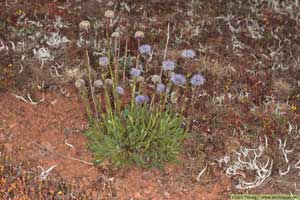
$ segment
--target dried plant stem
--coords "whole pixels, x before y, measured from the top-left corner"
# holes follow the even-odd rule
[[[99,122],[98,111],[97,107],[96,100],[94,93],[94,88],[92,84],[91,70],[90,65],[89,55],[87,50],[86,49],[87,64],[88,74],[90,87],[92,98],[95,111],[95,114],[97,122]]]
[[[128,39],[126,39],[125,52],[125,56],[123,70],[123,82],[125,82],[126,78],[126,68],[127,60],[128,46]]]
[[[133,81],[132,87],[131,102],[131,108],[130,106],[131,111],[131,113],[134,105],[135,94],[136,90],[136,78],[134,78]]]
[[[192,91],[191,104],[190,104],[192,109],[193,108],[194,108],[196,104],[196,98],[197,100],[196,96],[196,92],[195,89],[196,89],[193,85],[192,87]]]
[[[201,177],[207,169],[207,164],[206,164],[204,169],[200,171],[200,172],[197,177],[196,179],[198,182],[202,179],[200,179]]]
[[[136,68],[140,69],[141,71],[139,64],[139,60],[140,56],[139,49],[141,42],[139,38],[137,39],[138,41],[138,47],[136,61]]]
[[[164,52],[164,60],[166,60],[167,56],[168,45],[170,36],[169,37],[170,33],[170,25],[168,22],[167,33],[167,37],[166,44]],[[163,68],[161,68],[160,76],[162,76],[163,72]]]
[[[38,168],[41,168],[42,172],[41,173],[38,177],[43,180],[46,180],[49,174],[57,165],[54,165],[52,166],[46,170],[43,170],[45,169],[41,166],[38,166]]]
[[[118,47],[118,39],[116,38],[114,42],[114,51],[115,49],[114,56],[114,62],[115,70],[114,68],[115,72],[115,83],[118,84],[118,79],[119,71],[118,67],[119,69],[118,59],[119,61],[118,53],[118,49],[117,51]]]
[[[152,107],[154,103],[156,95],[155,93],[154,93],[151,99],[150,106],[149,110],[152,111]]]
[[[110,23],[108,19],[106,22],[106,42],[108,43],[106,43],[108,46],[109,38],[109,25]]]
[[[170,35],[170,25],[168,22],[167,33],[167,39],[164,53],[164,61],[166,59],[167,55],[168,46]]]
[[[26,103],[33,104],[31,105],[36,105],[44,101],[45,99],[44,92],[43,95],[42,99],[36,102],[33,101],[29,93],[27,94],[27,98],[30,100],[27,100],[23,97],[15,94],[13,93],[12,93],[16,98],[21,100],[25,102]]]

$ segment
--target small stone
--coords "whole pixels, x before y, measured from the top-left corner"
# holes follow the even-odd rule
[[[167,198],[170,198],[170,193],[166,192],[164,192],[164,196]]]
[[[143,197],[140,192],[135,192],[134,194],[134,198],[139,199],[143,199]]]
[[[13,150],[13,145],[11,144],[7,144],[9,143],[5,144],[4,143],[4,147],[6,151],[9,155],[10,152],[11,154]]]

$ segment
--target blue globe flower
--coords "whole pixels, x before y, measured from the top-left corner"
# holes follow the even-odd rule
[[[164,92],[166,88],[166,86],[164,84],[160,83],[158,85],[157,83],[156,91],[159,95],[160,94]]]
[[[120,95],[123,96],[125,92],[123,88],[121,86],[117,86],[116,88],[116,92]]]
[[[205,81],[205,77],[201,74],[196,74],[194,75],[193,75],[190,81],[190,83],[194,86],[200,86],[204,84],[206,80]]]
[[[137,77],[141,75],[141,71],[139,69],[135,68],[131,68],[130,73],[131,76],[133,77]]]
[[[187,50],[183,50],[181,54],[182,57],[187,58],[194,58],[196,55],[194,50],[189,49]]]
[[[99,65],[102,66],[107,67],[105,66],[109,65],[109,58],[105,56],[101,57],[99,59]]]
[[[145,45],[141,45],[139,48],[140,53],[142,54],[146,54],[150,55],[151,53],[151,46],[147,44],[143,44]]]
[[[135,97],[135,101],[137,104],[141,104],[149,102],[149,97],[144,95],[138,95]]]
[[[175,67],[175,65],[174,61],[170,60],[165,60],[164,62],[163,60],[162,67],[164,71],[173,71]]]
[[[180,86],[185,84],[186,83],[186,79],[184,75],[180,74],[174,74],[173,76],[172,74],[171,81],[172,81],[174,85],[178,85]]]

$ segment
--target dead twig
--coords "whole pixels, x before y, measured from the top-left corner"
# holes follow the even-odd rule
[[[72,148],[75,148],[72,144],[68,143],[68,139],[66,139],[65,142],[66,145]]]
[[[207,163],[205,167],[203,170],[201,170],[196,179],[199,183],[201,177],[207,169]]]
[[[43,170],[45,169],[41,166],[38,166],[38,168],[41,168],[42,172],[41,173],[38,177],[43,180],[46,180],[48,175],[49,175],[49,173],[58,165],[54,165],[52,166],[46,170]]]
[[[32,100],[31,96],[28,92],[27,96],[28,100],[27,100],[23,97],[15,94],[13,93],[12,93],[16,98],[25,102],[26,103],[33,104],[31,105],[36,105],[44,101],[45,100],[44,93],[42,99],[40,99],[40,100],[36,102]]]
[[[93,166],[95,165],[91,162],[88,162],[83,160],[68,156],[65,155],[61,153],[54,151],[53,150],[41,145],[42,144],[39,144],[33,141],[34,142],[30,142],[33,144],[37,146],[42,149],[46,150],[51,153],[55,154],[63,158],[72,160],[76,161],[89,165]]]
[[[170,35],[170,25],[168,22],[167,33],[167,39],[164,53],[164,60],[165,60],[167,56],[167,52],[168,46]]]

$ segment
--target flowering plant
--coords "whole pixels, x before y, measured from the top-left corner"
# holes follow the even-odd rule
[[[129,164],[136,164],[143,167],[161,167],[165,162],[175,160],[180,150],[188,130],[188,124],[182,113],[178,114],[173,104],[169,103],[172,97],[171,90],[176,91],[188,84],[186,76],[182,74],[177,74],[173,72],[176,66],[174,61],[163,58],[160,74],[149,75],[141,66],[145,65],[138,55],[149,55],[153,50],[150,45],[138,45],[137,57],[135,57],[136,65],[132,62],[121,63],[120,53],[112,53],[108,52],[103,56],[99,58],[98,62],[101,69],[101,74],[97,74],[97,80],[92,81],[90,61],[87,52],[87,63],[89,84],[85,84],[84,80],[81,79],[76,82],[76,87],[78,87],[83,95],[90,121],[90,126],[86,133],[90,140],[90,148],[93,152],[97,162],[108,161],[114,166],[120,167]],[[190,81],[193,88],[201,85],[205,82],[205,78],[200,74],[195,74]],[[112,37],[107,49],[113,48],[113,46],[119,46],[117,38]],[[150,80],[154,85],[152,88],[147,86],[146,80]],[[131,57],[126,51],[125,53],[125,60]],[[139,43],[143,37],[136,37]],[[120,74],[121,65],[125,71]],[[138,32],[137,36],[143,36],[142,32]],[[123,81],[120,81],[120,75],[123,75]],[[186,57],[192,58],[192,55]]]

